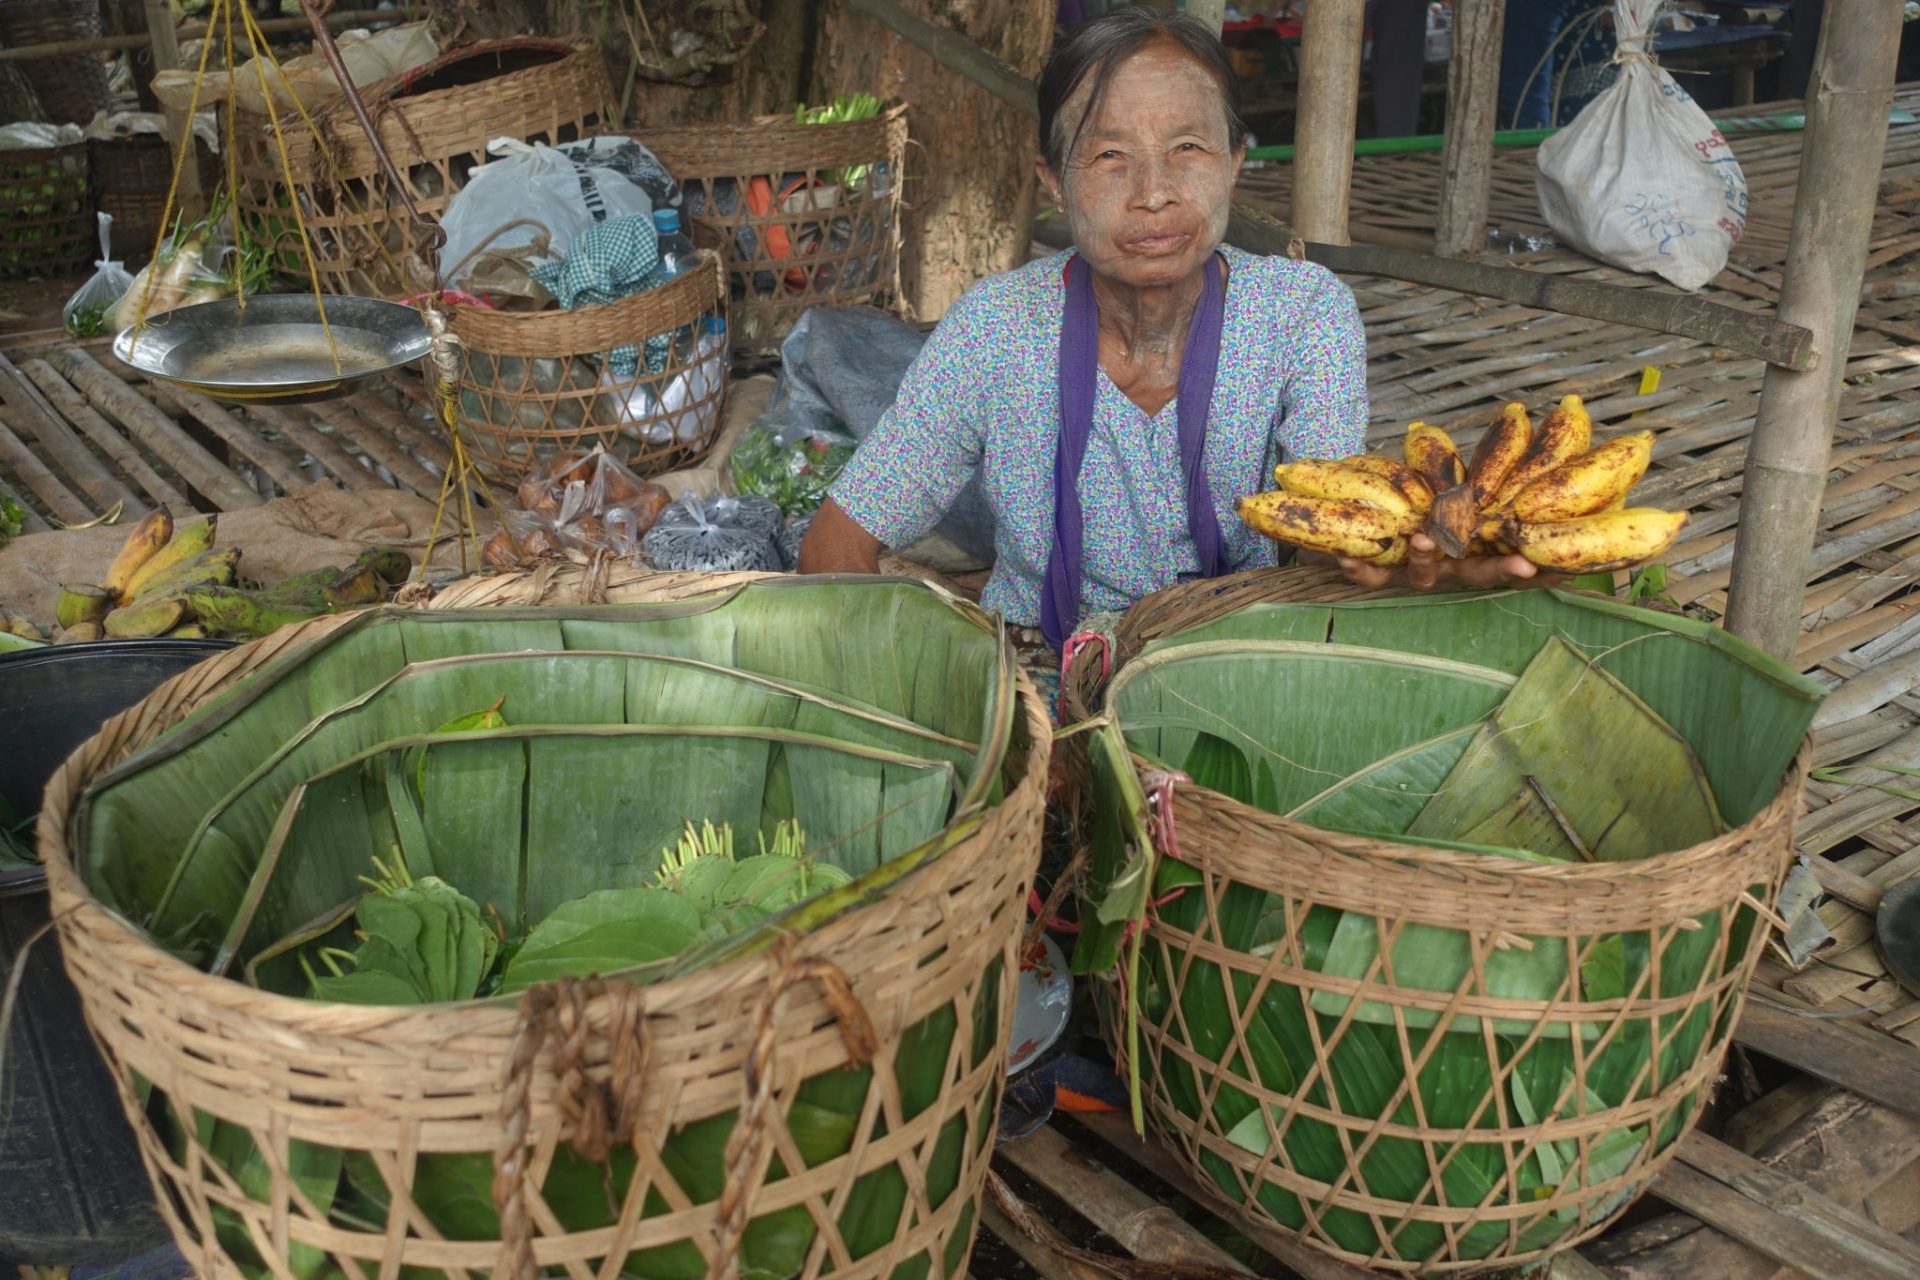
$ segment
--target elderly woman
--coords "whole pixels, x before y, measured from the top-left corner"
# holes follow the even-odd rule
[[[1318,265],[1246,254],[1222,244],[1247,134],[1232,105],[1232,76],[1222,45],[1198,22],[1132,7],[1080,25],[1053,52],[1039,83],[1041,185],[1066,215],[1075,250],[977,283],[948,311],[906,376],[896,402],[858,450],[811,526],[799,561],[802,572],[875,572],[883,547],[905,547],[931,530],[977,468],[995,519],[996,564],[982,601],[1059,646],[1086,613],[1119,609],[1174,582],[1274,564],[1277,548],[1233,516],[1234,497],[1270,487],[1271,468],[1279,458],[1344,456],[1361,451],[1367,416],[1365,339],[1352,292]],[[1364,584],[1496,586],[1534,576],[1521,558],[1448,561],[1419,536],[1405,565],[1395,569],[1342,561],[1347,575]]]

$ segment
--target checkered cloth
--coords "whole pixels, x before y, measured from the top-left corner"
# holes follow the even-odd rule
[[[566,309],[607,304],[654,286],[659,257],[657,236],[649,215],[631,215],[600,222],[572,240],[566,258],[532,267],[530,275]],[[638,372],[639,346],[627,344],[608,353],[605,366],[612,375],[626,380]],[[648,373],[658,374],[666,367],[670,346],[670,334],[648,337],[644,343]]]

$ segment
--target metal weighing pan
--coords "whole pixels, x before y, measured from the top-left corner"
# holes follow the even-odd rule
[[[294,403],[343,396],[370,378],[428,356],[431,341],[423,320],[412,307],[372,298],[336,296],[325,299],[326,328],[321,327],[318,301],[313,294],[272,294],[219,300],[176,309],[151,317],[144,328],[128,328],[117,337],[113,351],[120,360],[148,377],[222,400]]]

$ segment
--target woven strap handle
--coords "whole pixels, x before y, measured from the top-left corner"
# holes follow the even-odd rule
[[[738,1280],[738,1253],[749,1221],[752,1197],[766,1175],[768,1126],[775,1122],[773,1099],[777,1046],[776,1008],[789,989],[806,982],[816,982],[834,1015],[850,1061],[856,1069],[868,1065],[877,1051],[877,1039],[869,1016],[841,968],[822,958],[794,958],[791,939],[782,937],[772,949],[779,967],[756,1012],[752,1039],[744,1069],[747,1096],[725,1152],[725,1176],[716,1225],[717,1252],[710,1274],[722,1280]]]
[[[499,1280],[537,1280],[531,1195],[533,1082],[539,1057],[550,1048],[563,1136],[578,1155],[597,1164],[643,1137],[640,1121],[647,1080],[646,1011],[641,987],[590,978],[558,980],[531,988],[522,997],[503,1095],[501,1142],[496,1152],[491,1194],[500,1219]],[[777,969],[756,1011],[744,1070],[746,1095],[724,1156],[725,1180],[719,1202],[711,1276],[734,1280],[738,1275],[738,1253],[751,1217],[751,1204],[768,1164],[767,1126],[778,1122],[773,1103],[778,1041],[776,1011],[782,996],[801,983],[817,983],[834,1015],[852,1066],[865,1067],[878,1049],[872,1022],[843,971],[827,959],[794,957],[790,940],[781,938],[772,949]],[[590,1005],[604,996],[612,1003],[606,1034],[609,1058],[605,1082],[595,1080],[588,1068]]]

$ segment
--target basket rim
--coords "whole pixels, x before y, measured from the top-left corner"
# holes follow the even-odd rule
[[[462,1018],[462,1036],[511,1036],[520,1016],[518,995],[420,1006],[359,1006],[311,1000],[264,991],[232,978],[211,975],[171,954],[98,899],[79,872],[69,840],[81,801],[94,779],[129,757],[95,763],[84,758],[93,742],[145,716],[149,705],[177,688],[192,684],[198,668],[190,668],[108,722],[60,766],[47,788],[70,797],[68,811],[45,807],[38,827],[54,914],[115,948],[143,949],[155,969],[170,976],[181,1001],[246,1011],[249,1017],[299,1036],[340,1036],[378,1030],[380,1040],[394,1047],[431,1040],[442,1019],[452,1013]],[[841,934],[858,934],[858,922],[870,911],[899,905],[933,868],[947,865],[972,834],[966,827],[1044,795],[1052,733],[1044,702],[1019,663],[1009,661],[1016,681],[1016,734],[1023,727],[1030,742],[1020,776],[998,805],[955,818],[939,836],[952,846],[895,881],[883,895],[854,905],[803,935],[819,955],[833,957]],[[650,1007],[666,1012],[683,1003],[704,1003],[715,993],[767,981],[780,967],[774,952],[764,949],[646,985]],[[329,615],[285,629],[279,634],[210,658],[237,668],[248,653],[322,636],[370,609]],[[535,610],[548,615],[575,614],[595,606],[544,606],[481,608],[503,616]],[[155,723],[141,731],[141,746],[152,741],[171,724]],[[230,687],[239,675],[229,668],[218,675],[217,691]],[[873,582],[916,583],[913,579],[872,578]],[[672,602],[701,598],[698,592]]]
[[[612,302],[528,312],[499,310],[451,300],[445,304],[451,333],[470,349],[489,356],[520,356],[591,355],[653,335],[635,330],[606,337],[581,337],[563,344],[549,337],[543,345],[539,337],[568,330],[619,329],[655,312],[669,312],[689,322],[713,309],[725,316],[727,300],[723,261],[712,250],[700,249],[701,269],[690,270],[660,286],[629,294]],[[563,354],[550,349],[562,345],[571,349]]]

